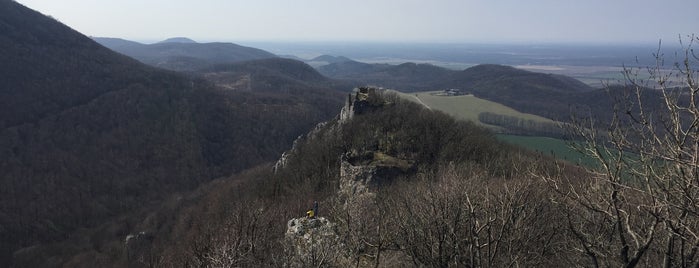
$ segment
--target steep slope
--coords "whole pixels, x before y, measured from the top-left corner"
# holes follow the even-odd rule
[[[533,156],[498,142],[492,134],[469,123],[456,121],[446,115],[425,109],[418,105],[370,89],[351,95],[339,118],[320,125],[297,141],[273,169],[269,167],[248,172],[235,179],[217,181],[210,193],[191,197],[187,205],[166,207],[162,215],[176,213],[175,223],[158,223],[173,228],[161,228],[154,236],[149,248],[139,251],[140,256],[167,256],[164,266],[180,266],[184,264],[199,266],[305,266],[322,264],[341,267],[386,264],[401,266],[439,266],[442,255],[429,249],[438,247],[438,243],[465,243],[470,219],[508,228],[507,210],[493,208],[496,213],[482,211],[482,196],[504,197],[501,204],[510,204],[521,209],[514,224],[526,226],[547,226],[555,235],[542,237],[539,232],[523,232],[521,237],[504,231],[500,237],[520,246],[497,255],[512,256],[531,252],[530,247],[541,248],[541,258],[547,263],[556,261],[557,247],[545,243],[546,239],[557,238],[556,225],[545,223],[553,218],[538,217],[535,213],[547,213],[547,206],[542,206],[531,186],[513,186],[525,176],[516,170],[527,165],[540,165]],[[310,221],[305,227],[313,228],[313,219],[299,219],[315,200],[320,203],[319,228],[328,227],[322,232],[295,230],[290,240],[287,226]],[[466,265],[468,251],[448,246],[449,257],[441,261]],[[469,215],[461,206],[467,199],[479,203]],[[523,200],[504,190],[508,188],[526,193]],[[497,262],[504,264],[507,257],[498,257]],[[428,255],[414,247],[426,247]],[[500,188],[498,183],[514,183]],[[526,263],[531,264],[538,260],[527,259]]]
[[[191,71],[206,67],[214,64],[238,62],[250,60],[269,58],[276,58],[277,56],[266,51],[254,48],[242,46],[231,43],[197,43],[193,41],[189,42],[181,42],[183,39],[174,39],[176,42],[171,41],[152,44],[143,44],[132,42],[116,42],[111,38],[94,38],[94,40],[113,50],[136,59],[150,65],[167,69],[179,71]]]
[[[0,37],[0,71],[4,74],[0,79],[0,106],[4,110],[0,115],[0,129],[27,123],[33,123],[44,117],[77,105],[84,104],[104,93],[123,88],[137,80],[154,81],[147,78],[155,71],[148,68],[130,69],[136,62],[129,58],[111,52],[74,31],[67,31],[64,26],[50,18],[39,15],[10,1],[3,1],[1,8],[0,29],[3,33]],[[118,74],[126,79],[115,79],[113,74]],[[102,80],[96,85],[94,77]],[[71,89],[66,92],[66,85],[70,85]]]
[[[133,41],[118,38],[98,37],[90,37],[95,41],[97,42],[101,45],[109,48],[116,51],[120,50],[125,48],[132,47],[142,46],[143,44]]]
[[[216,177],[227,175],[276,158],[294,139],[317,122],[326,118],[341,105],[331,92],[322,106],[299,95],[293,98],[280,94],[222,91],[205,81],[150,67],[108,49],[52,19],[31,10],[13,1],[0,1],[0,97],[0,226],[0,266],[57,266],[65,261],[64,257],[90,249],[109,251],[103,241],[122,241],[133,227],[131,215],[160,202],[174,193],[189,190]],[[108,222],[111,228],[85,236],[78,233]],[[50,246],[69,238],[76,241],[68,246]]]

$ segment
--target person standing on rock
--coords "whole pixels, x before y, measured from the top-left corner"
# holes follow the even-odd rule
[[[318,215],[318,202],[316,201],[314,201],[313,206],[313,213],[314,217],[317,217]]]

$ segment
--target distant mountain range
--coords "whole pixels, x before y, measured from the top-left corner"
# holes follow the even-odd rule
[[[572,104],[586,105],[599,115],[608,111],[608,94],[617,94],[622,91],[594,89],[570,77],[524,71],[503,65],[479,65],[459,72],[425,64],[408,63],[397,65],[360,63],[344,57],[322,56],[310,60],[327,63],[315,70],[308,64],[297,60],[280,58],[262,50],[226,43],[200,43],[184,38],[174,38],[150,45],[114,38],[89,38],[14,1],[0,1],[0,107],[0,267],[79,267],[130,266],[125,240],[130,234],[172,228],[173,214],[151,218],[152,207],[170,207],[174,212],[184,206],[181,197],[216,179],[229,176],[275,160],[301,135],[321,122],[336,116],[350,89],[357,85],[372,84],[405,91],[455,89],[510,106],[520,111],[552,117],[567,115]],[[423,109],[417,118],[410,113],[419,109],[413,105],[398,105],[398,109],[376,114],[375,124],[353,123],[358,128],[349,128],[322,146],[308,142],[302,164],[286,171],[299,184],[313,182],[329,190],[342,154],[331,154],[332,150],[381,147],[388,153],[409,156],[419,149],[426,164],[433,157],[448,155],[460,156],[477,142],[468,142],[472,137],[449,131],[454,126],[465,125]],[[296,193],[288,177],[267,181],[267,177],[255,177],[255,182],[265,186],[271,194],[282,192]],[[188,236],[206,238],[183,219],[178,227]],[[284,206],[299,209],[306,196],[298,195]],[[459,147],[448,144],[441,153],[443,137],[450,137]],[[376,125],[391,128],[391,132],[377,131]],[[236,202],[215,205],[223,208]],[[318,160],[314,154],[327,156]],[[187,72],[180,73],[161,68]]]
[[[590,105],[597,105],[594,103],[582,103],[577,99],[589,99],[585,96],[601,90],[593,88],[573,78],[561,75],[539,73],[518,69],[510,66],[487,64],[479,65],[460,71],[452,70],[428,64],[405,63],[400,65],[378,64],[370,64],[354,61],[342,61],[321,66],[317,68],[320,73],[326,76],[342,80],[355,81],[355,83],[376,85],[405,92],[455,89],[475,95],[479,97],[507,105],[520,111],[544,116],[550,118],[569,113],[571,104]]]
[[[102,45],[122,54],[129,56],[147,64],[158,67],[178,71],[193,71],[213,65],[217,64],[238,62],[252,60],[270,58],[276,58],[277,56],[269,52],[259,49],[237,45],[232,43],[198,43],[190,39],[181,37],[172,38],[153,44],[144,44],[123,39],[113,38],[93,37],[93,39]]]
[[[623,98],[624,86],[614,86],[604,89],[592,87],[576,79],[562,75],[533,72],[505,65],[483,64],[458,71],[427,64],[406,63],[398,65],[364,63],[351,60],[332,63],[316,68],[322,75],[342,81],[350,81],[355,84],[374,85],[406,92],[431,91],[454,89],[488,100],[503,104],[519,111],[562,121],[568,121],[572,110],[583,109],[585,113],[596,117],[601,120],[609,119],[613,100]],[[650,100],[662,98],[658,91],[649,90],[644,92],[643,98]],[[657,105],[657,102],[646,101],[647,105]]]

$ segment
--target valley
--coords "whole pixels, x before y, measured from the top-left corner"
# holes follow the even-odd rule
[[[46,15],[17,1],[0,0],[0,267],[622,267],[699,267],[699,152],[699,90],[696,84],[699,62],[692,49],[699,37],[689,35],[681,47],[628,43],[513,42],[498,44],[423,38],[454,28],[469,30],[462,16],[433,16],[415,23],[394,12],[390,19],[369,19],[374,1],[332,10],[330,1],[313,6],[286,3],[249,10],[258,2],[168,3],[166,8],[143,2],[111,26],[124,26],[129,32],[157,28],[147,39],[177,30],[195,35],[243,31],[282,36],[293,34],[303,41],[320,32],[328,35],[356,28],[363,34],[406,38],[396,41],[341,41],[197,42],[206,36],[161,38],[159,43],[143,43],[121,38],[91,37],[68,26],[78,21],[63,15]],[[98,13],[107,2],[70,6],[91,13],[90,26],[109,16]],[[436,15],[465,9],[433,3]],[[163,9],[180,22],[161,24]],[[282,27],[305,21],[313,23],[293,29]],[[492,34],[502,30],[491,20]],[[206,30],[191,31],[202,21]],[[110,15],[130,6],[127,1]],[[318,22],[327,13],[337,17]],[[362,12],[349,12],[358,5]]]

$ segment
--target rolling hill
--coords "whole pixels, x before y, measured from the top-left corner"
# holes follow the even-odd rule
[[[159,43],[197,43],[197,42],[191,39],[184,37],[172,37],[174,38],[169,38],[165,40],[158,42]]]
[[[115,51],[134,58],[144,63],[154,66],[167,69],[179,71],[192,71],[212,65],[216,64],[238,62],[250,60],[269,58],[276,58],[277,56],[266,51],[254,48],[242,46],[231,43],[197,43],[190,39],[176,38],[169,39],[155,44],[144,44],[120,39],[95,37],[94,40],[103,45]]]
[[[371,64],[355,61],[345,61],[341,62],[337,62],[324,65],[320,66],[317,68],[320,73],[328,77],[339,79],[345,79],[359,81],[366,80],[365,75],[380,71],[391,67],[391,65],[385,64]]]
[[[142,212],[177,193],[190,191],[203,183],[276,159],[297,137],[319,122],[332,116],[341,105],[343,94],[328,87],[317,86],[305,90],[314,96],[284,94],[278,90],[242,92],[222,90],[206,80],[148,66],[104,47],[87,37],[52,19],[12,1],[0,1],[0,105],[0,259],[0,266],[37,267],[63,265],[81,252],[105,252],[122,247],[121,242],[134,228],[134,223]],[[110,40],[128,47],[133,43]],[[106,229],[92,230],[100,226],[110,226]],[[160,46],[176,46],[181,44],[161,44]]]
[[[472,94],[480,98],[506,105],[521,112],[533,114],[556,120],[567,120],[573,106],[593,107],[593,114],[606,117],[610,103],[598,103],[608,98],[598,98],[605,94],[606,90],[593,88],[573,78],[561,75],[532,72],[502,65],[486,64],[479,65],[460,71],[451,70],[427,64],[406,63],[399,65],[372,64],[350,61],[330,64],[318,68],[319,72],[329,77],[350,81],[360,84],[370,84],[398,90],[402,92],[416,92],[452,89],[457,89],[464,93]]]
[[[303,62],[291,59],[277,58],[272,58],[228,64],[221,64],[208,68],[203,69],[198,72],[208,79],[218,85],[228,89],[241,90],[268,91],[282,91],[293,94],[305,94],[310,92],[310,88],[318,89],[324,87],[333,88],[342,91],[349,91],[353,88],[352,83],[344,81],[330,79],[322,75],[310,66]]]
[[[324,62],[328,63],[326,64],[343,62],[352,61],[352,60],[346,57],[342,56],[322,55],[309,60],[309,61],[318,62]]]

